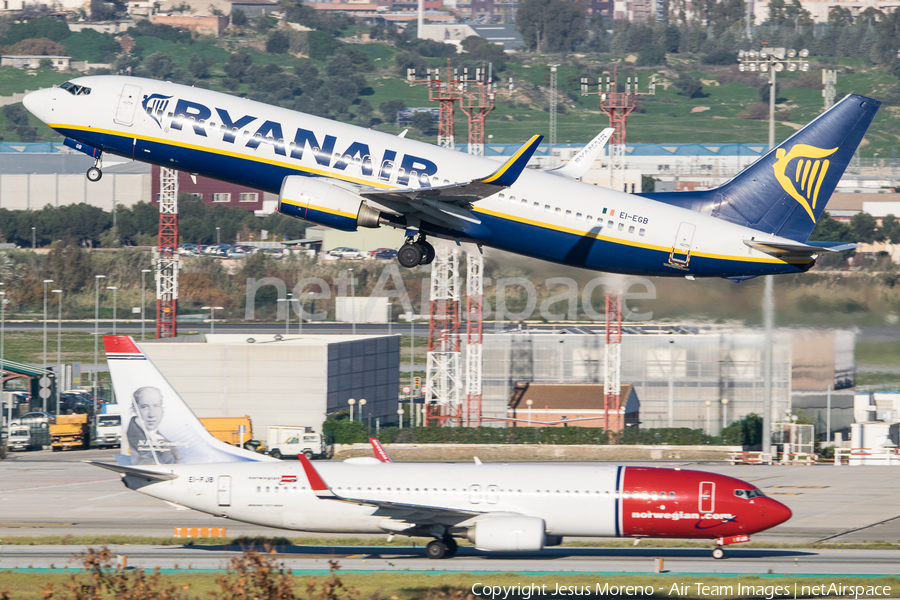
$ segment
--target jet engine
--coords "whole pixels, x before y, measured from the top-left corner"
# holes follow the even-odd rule
[[[380,226],[380,212],[368,205],[365,201],[352,191],[327,180],[304,176],[288,176],[282,182],[278,211],[286,215],[304,219],[344,231],[356,231],[358,227],[376,228]]]
[[[467,532],[467,537],[479,550],[496,551],[541,551],[545,545],[545,523],[543,519],[532,517],[509,516],[488,518],[476,522]]]

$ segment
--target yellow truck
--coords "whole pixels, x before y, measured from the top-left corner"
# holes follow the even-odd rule
[[[85,449],[89,447],[89,442],[88,415],[84,414],[77,414],[73,415],[59,415],[56,419],[56,423],[49,426],[52,451],[58,451],[74,448],[81,449]]]
[[[253,450],[252,445],[248,446],[253,438],[251,421],[249,416],[245,415],[240,417],[207,417],[199,419],[209,432],[218,439],[229,444],[240,447],[242,446],[247,448]],[[241,426],[243,426],[243,434],[241,431]]]

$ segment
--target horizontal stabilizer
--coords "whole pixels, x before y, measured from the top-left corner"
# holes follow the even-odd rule
[[[485,177],[466,182],[423,188],[404,188],[389,190],[378,188],[364,188],[359,190],[359,194],[366,198],[391,202],[408,202],[415,200],[464,205],[491,196],[515,183],[542,140],[542,136],[536,134],[505,163],[493,173]]]
[[[752,248],[774,256],[790,255],[795,256],[809,256],[822,254],[828,252],[834,252],[848,249],[858,246],[855,244],[843,244],[842,246],[830,247],[826,247],[795,242],[766,241],[744,240],[744,244]]]
[[[615,129],[613,128],[606,128],[579,152],[562,166],[548,171],[550,173],[574,179],[578,179],[582,177],[586,174],[606,145]]]
[[[89,464],[122,474],[141,478],[153,481],[165,481],[177,479],[178,475],[167,473],[157,472],[134,467],[115,464],[105,463],[94,461],[84,461]]]

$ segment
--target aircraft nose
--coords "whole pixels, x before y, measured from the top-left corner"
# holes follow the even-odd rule
[[[789,520],[792,516],[792,511],[785,505],[778,501],[771,498],[765,498],[766,501],[762,509],[762,515],[767,529],[778,525]]]
[[[26,95],[23,99],[23,105],[29,112],[42,121],[46,123],[47,104],[49,96],[51,92],[49,89],[45,89],[32,92]]]

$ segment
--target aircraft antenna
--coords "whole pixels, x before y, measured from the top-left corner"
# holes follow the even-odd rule
[[[425,397],[425,425],[448,426],[461,424],[461,397],[462,383],[460,359],[460,300],[459,249],[440,244],[436,249],[436,255],[432,267],[430,295],[430,314]]]
[[[482,366],[483,298],[483,255],[479,253],[467,253],[466,291],[467,295],[466,330],[466,400],[465,423],[467,427],[481,427],[482,413]]]
[[[178,194],[178,171],[161,166],[160,171],[159,221],[156,283],[157,281],[157,319],[156,338],[177,337],[178,260],[176,251],[178,240],[177,198]]]

